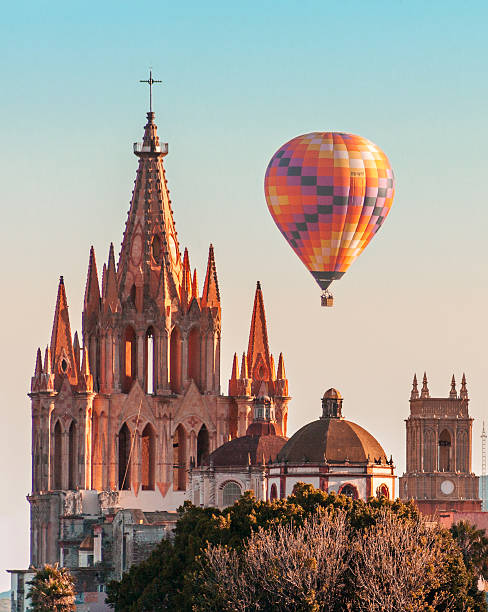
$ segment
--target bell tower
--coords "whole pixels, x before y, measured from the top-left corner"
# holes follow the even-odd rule
[[[64,278],[60,278],[51,338],[43,359],[38,349],[30,393],[32,404],[32,490],[29,500],[31,507],[31,563],[36,566],[63,561],[62,522],[74,508],[79,514],[86,498],[104,499],[110,491],[116,507],[174,511],[185,501],[190,461],[201,462],[236,431],[234,399],[221,395],[220,379],[221,300],[213,245],[209,247],[203,286],[200,290],[196,269],[191,269],[188,248],[181,252],[163,162],[169,147],[159,139],[151,101],[142,141],[132,147],[138,162],[137,172],[118,260],[112,243],[108,250],[108,257],[99,274],[94,248],[90,248],[82,316],[82,341],[71,330]]]
[[[424,372],[420,393],[415,374],[410,399],[410,414],[406,422],[406,472],[400,479],[400,495],[402,499],[414,499],[420,510],[427,514],[432,514],[441,510],[474,511],[482,510],[478,490],[478,477],[471,472],[472,448],[472,419],[469,415],[468,408],[469,401],[465,375],[463,374],[460,390],[458,394],[454,376],[452,377],[449,395],[444,398],[430,397],[427,376]]]

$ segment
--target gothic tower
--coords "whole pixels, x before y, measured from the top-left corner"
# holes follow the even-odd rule
[[[277,434],[281,436],[286,436],[287,428],[288,404],[291,399],[288,394],[288,381],[286,377],[283,354],[279,354],[278,367],[276,372],[274,359],[269,349],[266,318],[262,290],[258,280],[256,290],[252,315],[247,354],[243,352],[240,373],[237,354],[234,354],[231,379],[229,381],[229,396],[233,398],[236,406],[237,430],[237,436],[244,436],[253,418],[253,401],[256,396],[268,396],[272,398],[275,409],[275,417],[278,429]]]
[[[404,499],[414,499],[422,512],[429,514],[444,510],[475,511],[482,510],[478,492],[478,478],[471,472],[472,422],[468,412],[469,399],[464,373],[459,394],[456,389],[456,383],[453,375],[449,396],[445,398],[431,398],[425,372],[421,390],[419,394],[416,374],[414,377],[410,400],[410,415],[406,421],[406,472],[400,479],[400,496]]]
[[[104,265],[100,287],[94,248],[90,250],[82,320],[82,339],[72,338],[64,281],[60,279],[50,346],[46,348],[44,362],[38,349],[30,395],[32,402],[32,493],[28,498],[31,505],[31,563],[36,566],[61,560],[60,519],[66,512],[65,505],[71,491],[81,492],[77,499],[85,500],[85,492],[112,492],[118,508],[139,508],[143,510],[175,510],[185,500],[190,459],[198,465],[214,450],[238,432],[234,400],[220,394],[221,303],[213,248],[210,244],[203,290],[199,292],[196,268],[192,274],[188,249],[181,255],[163,163],[169,147],[159,140],[153,112],[149,112],[142,142],[134,145],[138,168],[117,266],[113,245],[109,247],[108,260]]]

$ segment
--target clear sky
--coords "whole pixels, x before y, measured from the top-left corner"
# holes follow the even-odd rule
[[[141,138],[147,107],[147,87],[140,84],[150,65],[164,84],[156,90],[154,106],[160,134],[170,147],[166,168],[180,244],[189,246],[191,263],[203,278],[209,241],[214,243],[223,305],[222,388],[226,393],[232,354],[246,349],[255,282],[262,281],[272,352],[283,351],[292,397],[289,420],[290,433],[319,415],[321,394],[331,385],[343,392],[345,416],[370,430],[394,458],[401,475],[405,461],[404,427],[413,372],[428,371],[431,395],[447,396],[451,375],[466,372],[472,402],[474,470],[479,473],[481,420],[488,417],[486,408],[487,354],[486,194],[487,6],[485,2],[421,1],[299,1],[270,2],[21,2],[3,4],[0,26],[0,134],[2,298],[0,324],[0,488],[0,568],[26,568],[28,561],[29,518],[25,496],[30,490],[30,405],[27,395],[37,347],[49,343],[59,274],[65,276],[72,330],[81,328],[81,309],[90,244],[94,245],[100,271],[111,240],[119,250],[136,168],[131,144]],[[390,216],[367,249],[334,289],[336,304],[332,310],[320,308],[318,287],[277,230],[266,208],[262,182],[269,158],[281,144],[301,133],[330,130],[358,133],[379,145],[387,153],[396,175],[396,196]],[[9,587],[8,575],[1,573],[0,591]]]

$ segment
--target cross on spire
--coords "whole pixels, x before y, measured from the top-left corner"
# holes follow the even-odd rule
[[[152,74],[152,69],[150,69],[149,79],[145,80],[140,80],[141,83],[145,83],[149,84],[150,98],[150,111],[152,114],[152,88],[153,84],[158,83],[162,83],[162,81],[153,79]]]

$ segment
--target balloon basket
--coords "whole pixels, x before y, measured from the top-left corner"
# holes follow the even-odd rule
[[[321,297],[321,306],[324,307],[332,307],[334,303],[334,299],[332,294],[327,291],[323,291]]]

